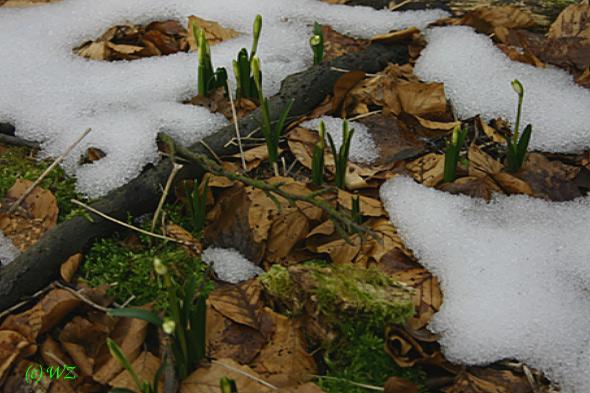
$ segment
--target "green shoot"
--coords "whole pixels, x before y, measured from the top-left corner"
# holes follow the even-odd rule
[[[206,302],[207,294],[195,275],[190,276],[182,286],[173,280],[166,265],[160,259],[154,258],[154,269],[157,275],[162,279],[168,295],[168,308],[166,312],[170,317],[162,320],[156,315],[147,310],[135,309],[117,309],[109,310],[109,314],[114,316],[143,319],[161,328],[165,333],[173,335],[172,350],[174,356],[177,375],[180,380],[184,379],[195,369],[206,354]],[[145,391],[140,389],[142,393],[153,393],[150,391]]]
[[[325,160],[324,156],[325,150],[325,133],[326,133],[324,120],[321,120],[319,126],[319,136],[320,140],[315,144],[313,148],[312,169],[312,183],[320,187],[323,183],[325,166]]]
[[[107,346],[112,356],[120,362],[122,366],[126,369],[131,376],[140,393],[158,393],[158,383],[162,375],[166,364],[166,360],[163,361],[157,371],[151,384],[139,377],[133,368],[131,364],[119,346],[114,340],[107,338]],[[109,391],[112,393],[126,393],[133,392],[133,390],[122,388],[116,388]]]
[[[314,65],[322,64],[324,53],[324,38],[323,33],[321,30],[321,26],[316,21],[314,24],[313,36],[310,39],[310,45],[313,53],[314,61]]]
[[[507,150],[507,154],[508,172],[516,172],[521,168],[525,158],[532,132],[532,125],[528,124],[523,131],[521,136],[519,135],[524,93],[524,88],[520,81],[516,80],[512,80],[512,86],[518,97],[518,104],[515,128],[512,138],[507,138],[508,147]]]
[[[349,130],[349,122],[345,119],[343,123],[343,131],[342,144],[337,152],[332,136],[329,133],[327,134],[334,158],[335,166],[335,183],[338,188],[345,189],[346,183],[346,176],[348,164],[350,147],[351,141],[354,134],[354,129]]]
[[[225,377],[224,377],[220,379],[220,387],[221,393],[238,393],[237,387],[235,381],[229,378]]]
[[[458,125],[453,131],[451,140],[448,144],[445,152],[444,173],[444,182],[446,183],[453,182],[456,178],[456,170],[459,159],[460,152],[465,142],[467,134],[467,128],[460,129],[462,128]]]
[[[261,15],[257,15],[254,21],[253,28],[253,42],[250,54],[248,52],[246,48],[242,48],[238,54],[237,59],[233,61],[233,68],[237,84],[237,88],[236,95],[237,99],[244,98],[258,98],[259,93],[258,92],[257,85],[254,80],[257,76],[261,80],[262,75],[252,70],[252,60],[256,55],[262,27],[262,19]]]
[[[187,195],[188,204],[193,231],[195,233],[200,233],[203,229],[205,225],[206,215],[206,209],[207,195],[209,191],[208,178],[200,191],[201,185],[199,181],[195,179],[193,191]]]
[[[258,95],[262,117],[262,130],[267,146],[269,158],[269,162],[273,168],[276,177],[279,175],[278,168],[278,148],[281,136],[286,123],[287,117],[293,104],[293,100],[291,100],[283,111],[274,127],[272,125],[268,100],[263,93],[261,84],[260,59],[255,55],[252,59],[252,68],[254,75],[254,81]]]
[[[227,81],[227,71],[223,68],[219,68],[214,73],[211,57],[210,48],[206,39],[204,30],[200,29],[195,25],[193,25],[192,31],[194,39],[198,46],[198,95],[203,97],[209,95],[210,92],[220,87],[226,87]]]
[[[352,221],[358,224],[362,224],[362,217],[360,209],[360,196],[356,195],[351,197],[352,201],[352,208],[351,213]]]

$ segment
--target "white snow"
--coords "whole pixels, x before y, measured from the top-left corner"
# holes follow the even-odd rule
[[[355,130],[352,138],[349,155],[351,161],[365,164],[369,164],[375,161],[379,156],[379,152],[376,144],[365,125],[354,121],[349,121],[349,129]],[[327,133],[332,136],[336,149],[339,149],[343,142],[342,129],[343,119],[329,116],[322,116],[321,118],[313,119],[302,123],[301,126],[309,129],[318,130],[320,121],[324,121]],[[326,144],[329,145],[326,134]]]
[[[59,3],[24,9],[0,9],[0,121],[12,122],[16,127],[18,136],[42,142],[45,155],[57,156],[87,128],[92,127],[93,131],[64,162],[64,169],[78,177],[77,190],[92,197],[100,196],[137,176],[144,165],[157,161],[155,138],[158,131],[168,131],[185,143],[195,142],[227,123],[221,115],[214,115],[202,108],[182,105],[182,101],[196,93],[196,57],[194,53],[114,63],[91,61],[75,56],[71,49],[84,42],[96,38],[112,25],[129,22],[140,23],[173,18],[185,24],[188,16],[194,14],[244,33],[240,37],[212,47],[214,66],[226,66],[231,73],[231,61],[241,47],[251,47],[251,27],[255,14],[262,13],[264,20],[259,52],[262,60],[266,94],[278,92],[280,81],[289,74],[305,69],[312,62],[308,40],[313,22],[330,23],[339,31],[364,37],[414,25],[421,27],[447,14],[441,11],[395,13],[327,4],[313,0],[125,0],[65,0]],[[103,150],[108,156],[92,164],[78,166],[79,157],[90,145]]]
[[[236,284],[254,277],[264,272],[264,270],[251,262],[244,257],[237,251],[233,249],[227,249],[210,247],[202,252],[202,259],[205,263],[209,264],[213,263],[213,269],[220,280]]]
[[[2,265],[6,265],[14,260],[20,253],[19,249],[13,244],[11,240],[4,236],[3,232],[0,230],[0,268]]]
[[[392,222],[423,265],[440,278],[444,297],[442,308],[435,316],[429,328],[442,335],[441,342],[445,354],[450,360],[474,365],[488,363],[507,358],[514,358],[545,371],[550,379],[561,384],[565,392],[590,393],[590,241],[590,197],[559,203],[521,196],[498,196],[490,203],[465,196],[457,196],[424,187],[405,177],[396,177],[383,185],[380,194]]]
[[[572,76],[565,71],[549,66],[543,69],[511,60],[484,35],[478,34],[468,27],[445,27],[428,29],[427,36],[428,44],[416,63],[414,71],[422,80],[444,82],[446,93],[454,105],[460,117],[465,118],[481,114],[487,119],[502,117],[514,123],[516,115],[517,97],[509,83],[514,79],[518,79],[523,83],[525,90],[523,114],[523,124],[533,124],[533,132],[530,148],[554,152],[575,152],[590,148],[590,90],[575,84]]]

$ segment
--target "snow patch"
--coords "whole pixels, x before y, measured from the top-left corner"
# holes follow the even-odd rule
[[[367,127],[361,123],[351,121],[348,128],[355,130],[351,143],[349,155],[350,160],[357,163],[370,164],[379,158],[379,152],[374,140],[368,131]],[[319,129],[320,121],[324,121],[327,133],[332,136],[336,149],[339,149],[343,142],[342,133],[342,129],[343,119],[329,116],[324,116],[320,118],[307,121],[301,124],[301,126],[315,130]],[[326,135],[326,143],[328,147],[329,145]]]
[[[70,155],[64,162],[65,171],[78,177],[77,190],[91,197],[98,197],[136,177],[144,166],[158,160],[155,138],[158,131],[168,131],[185,143],[194,143],[228,122],[220,115],[214,115],[202,108],[180,104],[196,93],[197,67],[195,53],[180,53],[170,56],[112,63],[87,60],[73,54],[72,48],[99,36],[112,25],[128,23],[146,23],[154,20],[175,19],[184,24],[192,13],[244,33],[240,37],[211,47],[214,66],[225,66],[231,72],[231,61],[242,47],[250,48],[252,23],[257,12],[263,15],[264,23],[259,52],[263,64],[265,92],[269,95],[278,92],[280,81],[290,74],[303,70],[313,62],[308,42],[312,22],[330,23],[339,31],[367,38],[374,34],[415,25],[421,27],[447,14],[441,11],[393,13],[366,8],[331,5],[313,0],[166,0],[65,0],[59,3],[26,9],[0,9],[0,121],[14,123],[19,137],[42,142],[44,155],[58,156],[89,126],[94,130]],[[94,163],[80,166],[79,158],[90,145],[103,150],[108,156]]]
[[[440,342],[447,357],[452,361],[473,365],[484,364],[507,358],[514,358],[546,372],[549,378],[561,384],[565,392],[585,393],[590,391],[590,275],[590,197],[559,203],[521,196],[498,196],[489,203],[466,196],[457,196],[427,188],[406,177],[396,177],[383,184],[380,194],[392,222],[423,265],[440,278],[444,297],[443,305],[432,321],[430,329],[442,335]]]
[[[549,66],[543,69],[511,60],[484,35],[478,34],[470,27],[456,27],[430,28],[426,35],[428,43],[415,65],[414,71],[422,80],[444,82],[446,94],[451,100],[461,118],[468,118],[480,114],[489,119],[500,117],[507,119],[514,124],[516,116],[517,99],[510,82],[514,79],[520,79],[525,89],[523,109],[523,124],[531,123],[533,127],[532,139],[530,145],[532,149],[554,152],[574,152],[584,150],[590,146],[590,91],[576,84],[572,76],[565,71]]]
[[[213,269],[220,280],[236,284],[254,277],[265,272],[264,270],[251,262],[244,257],[237,251],[233,249],[227,249],[208,247],[202,254],[202,259],[205,263],[209,264],[213,263]]]
[[[4,236],[1,230],[0,232],[0,267],[9,263],[16,259],[20,253],[19,249],[14,245],[10,239]]]

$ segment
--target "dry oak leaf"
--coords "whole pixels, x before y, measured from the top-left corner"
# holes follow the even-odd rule
[[[33,218],[42,220],[43,224],[46,229],[49,229],[56,225],[59,211],[56,198],[51,192],[40,187],[35,187],[35,189],[27,196],[23,202],[23,205]],[[33,183],[32,181],[23,179],[17,179],[15,183],[8,191],[5,198],[16,200],[24,194]]]
[[[475,28],[478,32],[488,34],[493,33],[495,28],[520,29],[525,29],[533,27],[537,24],[532,14],[527,10],[514,6],[506,5],[508,6],[486,6],[480,7],[470,12],[454,24],[468,25]]]
[[[529,184],[533,192],[534,196],[548,199],[552,201],[565,201],[574,199],[582,195],[574,180],[581,168],[564,164],[560,161],[547,159],[543,154],[533,152],[528,154],[522,168],[515,176]]]
[[[442,184],[439,188],[444,191],[454,194],[461,194],[470,196],[476,198],[480,198],[489,201],[494,193],[503,193],[503,191],[489,175],[477,176],[468,176],[459,178],[454,181],[455,182]]]
[[[93,374],[97,358],[100,350],[104,345],[109,333],[103,326],[93,323],[87,319],[80,316],[75,316],[63,329],[59,335],[59,339],[64,349],[80,370],[81,374],[85,376],[90,376]]]
[[[224,358],[219,360],[207,367],[200,367],[194,372],[181,382],[180,393],[219,393],[219,382],[221,378],[227,377],[235,381],[237,388],[240,393],[266,393],[275,392],[276,390],[270,388],[266,385],[259,382],[264,380],[257,373],[247,366],[241,365],[233,360]]]
[[[376,217],[385,216],[386,214],[381,201],[380,200],[361,195],[354,195],[346,191],[339,189],[338,192],[338,204],[343,207],[350,210],[352,209],[352,199],[358,196],[360,204],[360,212],[362,216]]]
[[[306,238],[309,232],[309,219],[301,212],[296,210],[278,217],[273,223],[270,230],[270,234],[267,242],[265,260],[272,262],[279,262],[288,256],[298,242]]]
[[[210,45],[214,45],[224,41],[232,39],[239,36],[240,33],[230,28],[225,28],[215,21],[211,21],[194,16],[189,16],[188,29],[188,41],[192,51],[197,51],[198,46],[194,39],[193,32],[193,26],[204,30],[206,39]]]
[[[51,336],[48,336],[41,346],[40,353],[42,357],[45,364],[51,366],[60,366],[64,364],[73,364],[71,358],[65,353],[63,349],[58,342],[54,340]]]
[[[475,145],[471,144],[468,150],[467,157],[469,161],[468,172],[470,176],[479,176],[494,175],[502,171],[504,167],[500,162],[494,159]]]
[[[485,135],[493,141],[497,143],[504,144],[506,143],[506,138],[498,132],[495,128],[491,126],[484,120],[479,116],[477,116],[476,120],[476,124],[482,129]]]
[[[197,239],[188,231],[182,227],[178,225],[174,224],[167,224],[164,229],[165,229],[165,234],[170,237],[176,239],[185,243],[183,246],[191,256],[196,257],[200,256],[203,250],[203,246],[201,242]]]
[[[348,242],[344,239],[339,238],[336,240],[322,244],[314,248],[312,246],[311,251],[319,253],[325,253],[329,255],[331,260],[335,263],[354,263],[362,248],[363,241],[358,234],[349,237]]]
[[[307,345],[301,331],[301,327],[299,322],[274,312],[267,307],[266,311],[271,317],[276,327],[275,331],[268,345],[265,346],[251,367],[257,372],[262,375],[264,379],[278,387],[285,387],[308,381],[310,376],[317,373],[315,362],[310,354],[306,351]]]
[[[496,182],[506,193],[511,194],[522,194],[530,196],[535,195],[530,185],[526,182],[516,177],[511,174],[505,172],[501,172],[493,175],[492,177]]]
[[[372,258],[376,263],[380,263],[383,257],[388,253],[395,249],[400,250],[404,255],[411,256],[411,251],[408,250],[401,239],[395,228],[391,223],[390,220],[384,217],[380,217],[367,222],[366,225],[377,235],[378,239],[370,238],[363,243],[363,251],[360,256],[364,257]]]
[[[461,121],[446,122],[434,121],[423,118],[416,115],[414,116],[421,126],[433,130],[437,130],[448,131],[452,130],[456,127],[461,125]]]
[[[150,352],[144,350],[131,364],[132,368],[140,378],[151,383],[154,379],[156,373],[160,366],[161,362],[159,359]],[[114,388],[125,388],[140,393],[137,388],[133,379],[126,369],[124,370],[108,383]],[[162,378],[158,383],[158,391],[162,392],[164,384]]]
[[[360,51],[370,44],[368,40],[359,39],[342,34],[327,25],[322,25],[321,28],[324,38],[324,55],[323,60],[328,61],[349,53],[352,53]]]
[[[406,168],[415,180],[428,187],[434,187],[440,183],[441,183],[444,177],[444,155],[442,154],[429,153],[407,164]]]
[[[582,4],[573,4],[565,8],[556,19],[550,27],[547,36],[551,39],[574,37],[581,38],[586,42],[590,41],[590,5],[581,3]]]
[[[333,113],[337,113],[343,102],[344,102],[347,94],[358,84],[365,79],[366,73],[362,71],[350,71],[341,76],[334,84],[333,93],[332,109]]]
[[[416,289],[413,299],[416,312],[415,316],[408,322],[412,329],[419,330],[427,326],[434,314],[439,311],[443,301],[443,297],[439,281],[432,273],[423,268],[415,268],[397,272],[392,275],[394,278]]]

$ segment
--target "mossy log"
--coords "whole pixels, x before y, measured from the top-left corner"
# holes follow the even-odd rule
[[[58,277],[60,266],[69,256],[82,251],[95,239],[108,236],[120,228],[116,225],[92,214],[92,222],[81,216],[77,216],[57,226],[45,234],[42,239],[11,263],[0,270],[0,310],[6,309],[24,298],[43,288]],[[290,100],[295,100],[290,115],[295,116],[304,114],[315,108],[333,89],[334,83],[343,74],[331,68],[335,67],[372,73],[380,71],[389,63],[406,63],[408,59],[407,48],[403,46],[386,46],[374,44],[357,53],[343,56],[327,64],[312,67],[306,71],[287,77],[283,82],[279,93],[270,100],[270,109],[274,117],[280,114]],[[125,220],[129,214],[135,217],[154,211],[161,195],[162,186],[166,181],[172,167],[170,160],[163,160],[159,164],[144,171],[142,175],[93,204],[92,207],[112,217]],[[235,135],[234,125],[229,125],[203,140],[218,156],[235,153],[235,147],[224,147]],[[249,134],[261,125],[259,111],[254,112],[240,122],[240,130],[243,135]],[[176,181],[198,176],[202,173],[197,166],[187,166],[176,176]],[[195,153],[209,154],[208,150],[201,142],[190,147]]]

